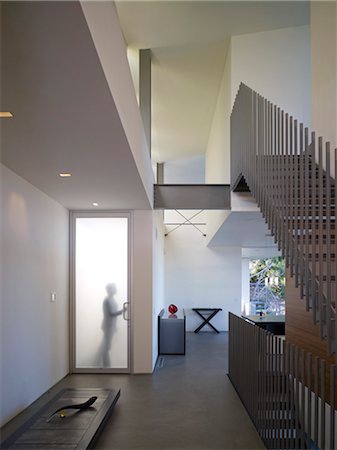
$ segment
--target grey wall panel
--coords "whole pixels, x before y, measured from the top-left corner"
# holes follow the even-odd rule
[[[154,185],[154,207],[158,209],[230,209],[230,185]]]

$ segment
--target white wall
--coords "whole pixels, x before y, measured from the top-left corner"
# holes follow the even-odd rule
[[[69,307],[68,294],[69,224],[68,211],[59,204],[5,167],[1,165],[1,186],[2,190],[1,209],[1,250],[2,270],[1,303],[1,421],[2,425],[27,406],[68,373],[69,354],[68,311]],[[50,292],[56,292],[57,298],[55,303],[50,302]]]
[[[130,68],[131,75],[137,100],[138,106],[139,104],[139,52],[139,48],[127,47],[127,56]]]
[[[153,263],[152,267],[153,281],[153,309],[152,316],[153,320],[152,325],[152,367],[154,370],[158,355],[158,315],[164,306],[164,279],[165,275],[164,270],[164,238],[163,211],[158,210],[153,212]]]
[[[222,80],[215,109],[206,152],[205,177],[207,183],[230,183],[230,115],[240,82],[243,82],[291,114],[296,118],[303,121],[309,127],[311,123],[310,31],[309,26],[303,26],[263,32],[247,34],[238,36],[232,36],[226,59]],[[224,211],[210,211],[207,219],[208,227],[207,234],[210,241],[229,214]]]
[[[163,279],[164,275],[163,268],[163,236],[162,221],[159,211],[139,210],[133,211],[133,267],[132,271],[133,321],[133,369],[134,373],[151,373],[157,359],[157,317],[163,306]]]
[[[315,1],[311,3],[311,38],[312,60],[312,97],[313,119],[313,129],[327,141],[332,142],[332,148],[337,147],[337,2],[319,2]]]
[[[241,305],[242,311],[244,311],[245,305],[245,304],[250,302],[250,276],[249,265],[250,259],[246,258],[242,258],[242,292]]]
[[[116,106],[137,167],[149,199],[150,205],[153,205],[153,188],[154,178],[151,163],[149,149],[146,140],[143,123],[141,117],[135,93],[135,89],[131,74],[129,63],[127,57],[127,51],[114,2],[110,1],[97,2],[93,1],[82,1],[81,6],[86,20],[108,84]]]
[[[230,153],[230,117],[232,105],[231,104],[231,46],[230,44],[227,54],[221,83],[215,109],[206,152],[206,165],[205,173],[206,183],[230,183],[230,161],[229,157]]]
[[[192,311],[192,307],[220,307],[224,309],[211,321],[220,330],[228,330],[228,311],[239,314],[241,310],[241,247],[226,247],[208,248],[205,244],[205,238],[191,226],[184,226],[165,237],[165,308],[171,303],[176,304],[179,309],[184,308],[187,316],[187,331],[193,331],[200,322],[200,318]],[[210,327],[205,327],[205,331]]]
[[[205,166],[205,182],[210,184],[215,183],[219,183],[230,184],[230,125],[231,103],[231,46],[229,45],[224,68],[223,75],[216,104],[207,147],[206,151]],[[209,242],[219,228],[229,215],[229,211],[207,211],[207,241]]]
[[[152,266],[153,222],[152,211],[144,210],[136,210],[133,214],[133,257],[132,280],[132,295],[133,339],[133,369],[135,373],[150,373],[152,370]]]
[[[231,69],[232,105],[241,81],[296,118],[307,126],[311,126],[311,65],[310,26],[303,26],[244,35],[233,36],[231,40]]]
[[[198,155],[196,156],[191,156],[169,161],[164,163],[164,183],[169,184],[205,184],[205,155]]]

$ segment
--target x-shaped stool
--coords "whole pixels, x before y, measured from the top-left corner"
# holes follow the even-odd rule
[[[223,310],[220,308],[192,308],[203,320],[203,321],[200,326],[197,327],[193,332],[198,333],[205,325],[209,325],[216,333],[220,333],[219,332],[210,322],[210,321],[218,312]],[[207,317],[200,312],[201,311],[205,312],[203,313],[205,314],[210,313]]]

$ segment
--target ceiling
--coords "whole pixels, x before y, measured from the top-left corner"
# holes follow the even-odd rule
[[[2,120],[2,162],[11,169],[69,209],[93,209],[92,202],[98,202],[101,209],[148,209],[150,205],[134,160],[79,2],[37,1],[33,2],[1,2],[2,16],[1,36],[2,40],[1,71],[2,109],[15,112],[14,119]],[[117,2],[117,8],[126,43],[134,48],[151,48],[153,53],[153,111],[152,150],[154,161],[166,161],[188,156],[204,154],[225,61],[230,35],[246,33],[308,23],[308,2],[242,2],[164,1],[134,2]],[[73,174],[72,178],[60,179],[57,173],[66,171]]]
[[[116,2],[119,18],[127,45],[133,48],[151,48],[153,56],[152,77],[152,154],[156,163],[205,153],[216,101],[222,77],[230,36],[309,24],[309,3],[304,1],[244,1],[140,1],[130,2],[125,0]]]
[[[79,2],[3,2],[2,7],[2,109],[14,111],[14,118],[2,120],[2,163],[69,209],[93,209],[93,202],[98,202],[100,209],[150,209],[150,204],[133,157],[116,107],[108,86]],[[72,172],[72,178],[59,178],[59,172]]]
[[[267,251],[273,252],[276,246],[274,239],[267,227],[264,218],[260,212],[232,212],[224,222],[210,242],[209,246],[237,246],[245,248],[263,248]]]

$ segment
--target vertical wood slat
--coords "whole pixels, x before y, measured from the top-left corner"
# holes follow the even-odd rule
[[[304,166],[303,143],[303,125],[301,122],[300,126],[299,137],[299,176],[300,180],[299,205],[299,229],[300,235],[299,264],[300,274],[299,272],[300,290],[300,295],[302,299],[304,295],[304,264],[303,260],[304,250],[304,191],[305,187],[304,182]]]
[[[305,210],[305,229],[304,250],[305,252],[303,256],[305,262],[304,267],[305,275],[304,280],[305,286],[304,290],[305,294],[306,311],[309,311],[310,305],[310,287],[309,264],[309,228],[313,220],[310,220],[310,205],[309,201],[311,193],[311,189],[309,177],[309,155],[308,132],[308,128],[305,128],[304,133],[304,150],[305,148],[304,158],[305,195],[304,196],[305,202],[304,206]]]
[[[275,373],[276,377],[275,402],[275,410],[277,427],[276,431],[277,435],[277,448],[281,448],[281,432],[282,428],[281,423],[281,417],[280,417],[282,405],[281,400],[281,346],[281,342],[279,338],[276,338],[276,360]]]
[[[272,413],[271,413],[273,405],[272,400],[273,391],[272,376],[272,362],[273,342],[271,337],[269,333],[267,334],[268,350],[268,367],[269,365],[268,375],[269,382],[268,401],[268,447],[272,447],[272,436],[273,422]]]
[[[281,248],[281,222],[280,218],[281,204],[281,200],[280,179],[281,175],[280,171],[281,161],[281,152],[280,154],[281,147],[280,142],[281,136],[280,132],[281,126],[281,111],[279,107],[277,107],[277,132],[276,165],[276,182],[275,191],[276,209],[275,213],[276,219],[276,228],[275,243],[277,243],[278,249],[280,252]]]
[[[281,364],[282,374],[282,430],[282,444],[283,442],[282,448],[286,449],[289,448],[288,441],[288,410],[289,412],[288,399],[289,395],[287,390],[288,386],[287,375],[287,356],[285,342],[283,339],[282,342],[281,346],[282,352]]]
[[[294,353],[294,359],[295,357],[294,365],[295,387],[295,433],[296,431],[295,447],[296,449],[300,449],[300,424],[299,420],[300,402],[300,395],[299,390],[300,392],[299,377],[299,354],[300,350],[296,347],[295,346]]]
[[[259,406],[260,401],[259,396],[260,389],[259,382],[259,359],[258,336],[258,329],[254,326],[254,339],[252,347],[253,350],[252,355],[254,365],[253,366],[253,378],[254,382],[253,401],[253,410],[255,426],[256,430],[260,430]]]
[[[275,181],[274,164],[274,158],[276,146],[275,145],[275,117],[276,117],[274,105],[271,105],[272,110],[271,111],[271,142],[269,154],[269,186],[270,190],[269,197],[270,221],[271,227],[271,234],[275,237],[275,233],[274,210],[274,185]]]
[[[286,393],[285,366],[286,361],[285,354],[285,347],[283,342],[279,338],[280,348],[280,376],[281,374],[280,383],[281,387],[280,392],[280,413],[279,411],[280,417],[281,426],[280,437],[280,448],[285,450],[286,446],[285,432],[286,428],[286,412],[287,414],[286,405]]]
[[[315,380],[314,401],[314,436],[315,450],[318,450],[319,444],[318,445],[319,439],[319,387],[319,358],[315,356]]]
[[[265,98],[264,105],[264,143],[262,165],[262,175],[261,192],[263,200],[262,207],[261,211],[262,211],[266,223],[268,224],[268,214],[267,191],[266,193],[267,185],[267,152],[268,148],[269,130],[269,115],[268,102]]]
[[[285,182],[286,196],[285,200],[286,202],[286,223],[285,227],[286,237],[286,258],[288,267],[290,267],[290,273],[292,277],[294,275],[293,242],[294,223],[292,214],[293,210],[293,198],[294,166],[293,151],[291,143],[292,131],[292,117],[286,114],[286,138],[286,156],[288,163],[285,164],[285,170],[287,170],[287,181]],[[288,166],[289,172],[287,169]]]
[[[250,125],[248,138],[246,143],[247,153],[249,156],[249,165],[247,169],[249,173],[249,184],[251,187],[252,193],[254,197],[254,183],[252,175],[252,168],[254,163],[253,160],[253,151],[255,145],[253,133],[253,119],[255,118],[253,114],[254,99],[256,95],[254,92],[250,92],[250,94],[248,98],[248,118]]]
[[[268,177],[267,167],[267,163],[269,143],[269,103],[266,99],[265,102],[265,143],[263,160],[264,160],[263,168],[264,174],[264,182],[262,186],[264,200],[264,204],[263,208],[265,220],[268,225],[268,210],[267,187]]]
[[[324,323],[323,304],[323,255],[324,251],[323,246],[323,203],[324,199],[323,190],[323,146],[322,137],[319,137],[318,142],[318,169],[319,173],[318,190],[318,202],[319,206],[318,223],[318,231],[315,227],[315,232],[319,231],[318,232],[319,252],[319,292],[318,296],[319,308],[319,319],[320,337],[323,338],[323,327]]]
[[[276,113],[277,109],[275,105],[273,105],[273,109],[272,118],[273,122],[271,127],[272,131],[272,136],[273,142],[271,150],[270,164],[271,194],[271,215],[272,219],[271,224],[271,228],[272,234],[275,238],[276,234],[275,211],[277,207],[275,200],[275,192],[276,172],[275,168],[276,164],[276,144],[277,140],[276,127],[276,117],[277,117]]]
[[[283,259],[284,257],[284,248],[283,233],[284,229],[283,226],[284,222],[283,209],[283,172],[282,174],[283,162],[282,148],[283,142],[283,110],[279,109],[279,131],[278,129],[279,137],[279,153],[278,174],[279,172],[278,181],[278,202],[279,206],[278,213],[279,228],[278,243],[278,247],[282,254]]]
[[[326,363],[323,359],[320,364],[321,374],[321,392],[320,398],[321,396],[320,403],[320,447],[321,449],[325,449],[325,412],[326,390]]]
[[[293,143],[293,118],[294,117],[290,116],[289,121],[289,144],[290,166],[290,185],[289,202],[290,206],[289,213],[289,243],[290,273],[292,278],[294,275],[294,266],[295,262],[294,253],[294,234],[295,230],[294,223],[294,200],[295,202],[294,193],[294,181],[295,175],[297,176],[294,171],[294,155],[293,148],[294,150]]]
[[[273,190],[272,191],[272,198],[273,206],[272,210],[274,229],[274,240],[276,244],[277,236],[277,200],[276,196],[277,190],[277,184],[276,186],[277,180],[277,107],[278,106],[274,105],[274,141],[273,156],[270,161],[272,171],[271,174],[273,178],[272,185]]]
[[[269,440],[270,434],[269,436],[270,430],[269,410],[270,396],[270,361],[269,354],[270,348],[269,343],[270,345],[268,334],[265,335],[266,347],[266,405],[265,409],[266,429],[266,438],[265,443],[266,441],[268,448],[269,446]]]
[[[260,166],[259,179],[261,180],[260,187],[260,197],[261,211],[266,221],[266,211],[265,194],[266,174],[265,165],[266,157],[267,135],[267,108],[266,110],[267,104],[266,99],[264,99],[262,109],[263,118],[262,120],[263,126],[262,124],[263,130],[262,128],[263,136],[263,145],[260,154]]]
[[[255,195],[254,186],[255,185],[254,180],[252,176],[252,169],[254,164],[254,160],[253,155],[255,148],[255,144],[254,121],[256,118],[254,113],[255,99],[257,94],[253,91],[250,93],[248,115],[250,126],[249,130],[250,132],[248,136],[247,144],[247,148],[250,162],[248,169],[249,173],[249,186],[251,187],[251,191],[253,196]]]
[[[288,344],[284,339],[283,345],[284,377],[284,417],[283,436],[284,444],[283,448],[287,450],[291,448],[289,440],[290,420],[289,421],[290,404],[289,397],[290,399],[289,390],[290,386],[289,385],[289,357]]]
[[[334,212],[335,216],[334,235],[334,239],[335,245],[334,243],[335,255],[335,280],[334,299],[335,317],[334,324],[334,341],[335,345],[334,350],[335,356],[337,353],[337,319],[336,315],[337,307],[337,237],[336,233],[337,213],[337,147],[335,150],[335,180],[334,203],[335,208]]]
[[[249,143],[249,149],[251,156],[251,176],[252,194],[256,199],[256,183],[257,179],[256,176],[253,176],[253,173],[255,173],[255,157],[257,149],[258,123],[258,115],[256,114],[257,100],[258,95],[253,91],[252,97],[251,108],[250,112],[251,120],[251,139]]]
[[[264,132],[263,128],[264,124],[263,109],[263,103],[261,98],[258,105],[258,119],[259,123],[258,132],[258,143],[256,159],[256,171],[255,175],[256,181],[256,201],[259,207],[260,211],[262,211],[262,202],[261,189],[262,181],[263,177],[260,168],[260,164],[262,156],[264,144]]]
[[[335,401],[335,397],[336,391],[335,393],[336,385],[336,377],[337,375],[336,370],[336,366],[331,364],[330,369],[330,420],[329,422],[330,434],[329,438],[330,442],[330,449],[335,449],[335,422],[336,408]]]
[[[290,366],[292,383],[292,393],[291,397],[292,405],[292,417],[293,415],[292,424],[292,448],[294,449],[298,449],[297,436],[297,432],[296,423],[297,425],[296,416],[297,407],[296,398],[296,386],[295,367],[296,369],[295,362],[296,361],[295,354],[295,348],[292,344],[290,347],[291,351],[290,360]]]
[[[273,371],[273,363],[272,359],[273,355],[273,338],[272,336],[269,332],[268,334],[269,348],[269,352],[268,356],[269,360],[269,401],[268,408],[269,422],[268,426],[269,436],[269,445],[272,449],[273,443],[273,434],[272,436],[274,426],[272,413],[273,407],[273,381],[272,377]]]
[[[272,210],[272,206],[271,201],[272,196],[271,175],[271,156],[273,148],[273,138],[272,134],[273,126],[273,108],[271,102],[268,102],[268,137],[267,160],[267,191],[266,193],[268,201],[268,211],[267,215],[268,215],[267,219],[268,225],[272,235],[273,235]]]
[[[312,389],[313,391],[312,380],[313,369],[312,360],[312,354],[308,352],[307,359],[307,375],[308,399],[308,403],[306,411],[307,415],[306,417],[307,429],[307,448],[311,447],[312,425]]]
[[[299,212],[300,214],[299,201],[300,177],[298,176],[299,170],[299,163],[298,140],[298,127],[297,120],[294,120],[294,151],[295,157],[294,166],[294,170],[296,178],[294,180],[295,188],[294,186],[295,195],[294,202],[295,206],[294,211],[294,231],[295,229],[294,238],[295,265],[295,284],[297,288],[299,285],[299,234],[300,230],[299,223]]]
[[[256,171],[254,177],[256,181],[256,199],[259,205],[261,206],[260,199],[260,187],[261,179],[260,174],[258,170],[259,159],[261,151],[263,147],[263,132],[262,125],[263,127],[262,108],[262,98],[260,95],[258,98],[258,127],[257,131],[258,135],[257,144],[257,151],[255,157],[256,161],[255,163]]]
[[[315,159],[316,151],[316,142],[315,133],[311,133],[311,138],[311,191],[311,195],[312,199],[311,204],[312,214],[312,218],[310,234],[311,238],[311,252],[312,256],[311,265],[311,299],[312,303],[313,319],[314,323],[317,323],[317,301],[316,260],[316,224],[318,211],[317,211],[316,188],[317,180],[317,172]]]
[[[287,153],[288,149],[288,114],[283,111],[283,119],[282,134],[283,138],[282,145],[282,184],[283,188],[282,203],[282,208],[283,212],[282,217],[283,225],[282,223],[283,233],[283,246],[285,262],[288,268],[289,266],[289,249],[288,240],[289,218],[289,214],[288,210],[289,206],[289,200],[288,196],[289,186],[289,167],[290,169],[289,161]]]
[[[279,165],[280,169],[279,188],[280,220],[280,246],[283,258],[287,257],[286,256],[285,247],[285,207],[286,203],[285,196],[285,177],[286,175],[284,171],[284,163],[285,159],[284,154],[284,112],[285,111],[281,110],[280,123],[280,161]]]
[[[272,147],[272,106],[270,102],[268,102],[268,136],[267,159],[267,176],[266,195],[265,193],[267,200],[267,222],[270,230],[272,235],[273,233],[272,221],[271,212],[271,186],[270,167],[270,163]]]
[[[301,419],[300,423],[301,429],[301,448],[304,449],[306,448],[306,444],[305,423],[306,397],[305,392],[305,387],[306,383],[305,376],[305,352],[302,348],[302,350],[300,354],[300,359],[301,363],[300,370],[301,393]]]
[[[283,257],[288,268],[289,265],[288,263],[287,252],[287,232],[288,228],[287,209],[288,203],[289,201],[287,197],[287,186],[289,181],[287,180],[288,176],[289,165],[287,166],[286,156],[287,134],[287,119],[288,115],[282,110],[281,115],[281,249]]]
[[[257,134],[256,138],[257,144],[256,152],[255,159],[256,157],[255,166],[255,173],[254,177],[255,181],[255,188],[256,192],[255,199],[258,206],[261,211],[260,185],[261,181],[261,176],[259,168],[260,156],[261,149],[263,145],[262,122],[262,109],[261,100],[259,97],[258,102],[257,109],[258,123],[256,132]]]
[[[294,358],[294,349],[292,345],[288,343],[289,357],[288,355],[289,365],[289,384],[290,406],[290,411],[289,409],[290,417],[290,424],[289,429],[291,434],[290,437],[290,444],[289,448],[293,450],[296,448],[295,445],[295,437],[294,433],[295,427],[295,410],[294,397],[295,399],[294,392],[294,368],[293,364]]]
[[[330,158],[330,144],[326,142],[326,192],[325,196],[326,206],[326,258],[325,262],[326,272],[326,306],[325,310],[326,328],[327,342],[329,354],[331,351],[331,339],[330,341],[331,333],[331,181]]]
[[[279,447],[279,408],[280,410],[278,394],[280,393],[279,389],[278,356],[278,340],[276,336],[274,336],[274,365],[273,369],[274,379],[274,407],[273,411],[274,415],[274,421],[275,425],[274,432],[274,438],[275,448]]]
[[[266,403],[266,356],[265,358],[266,352],[266,342],[263,338],[263,333],[260,332],[259,338],[261,349],[261,375],[262,375],[259,379],[261,383],[261,389],[262,393],[260,401],[261,403],[261,408],[259,408],[259,412],[261,419],[260,423],[261,425],[260,434],[264,442],[266,438],[266,423],[265,416],[264,412]]]

